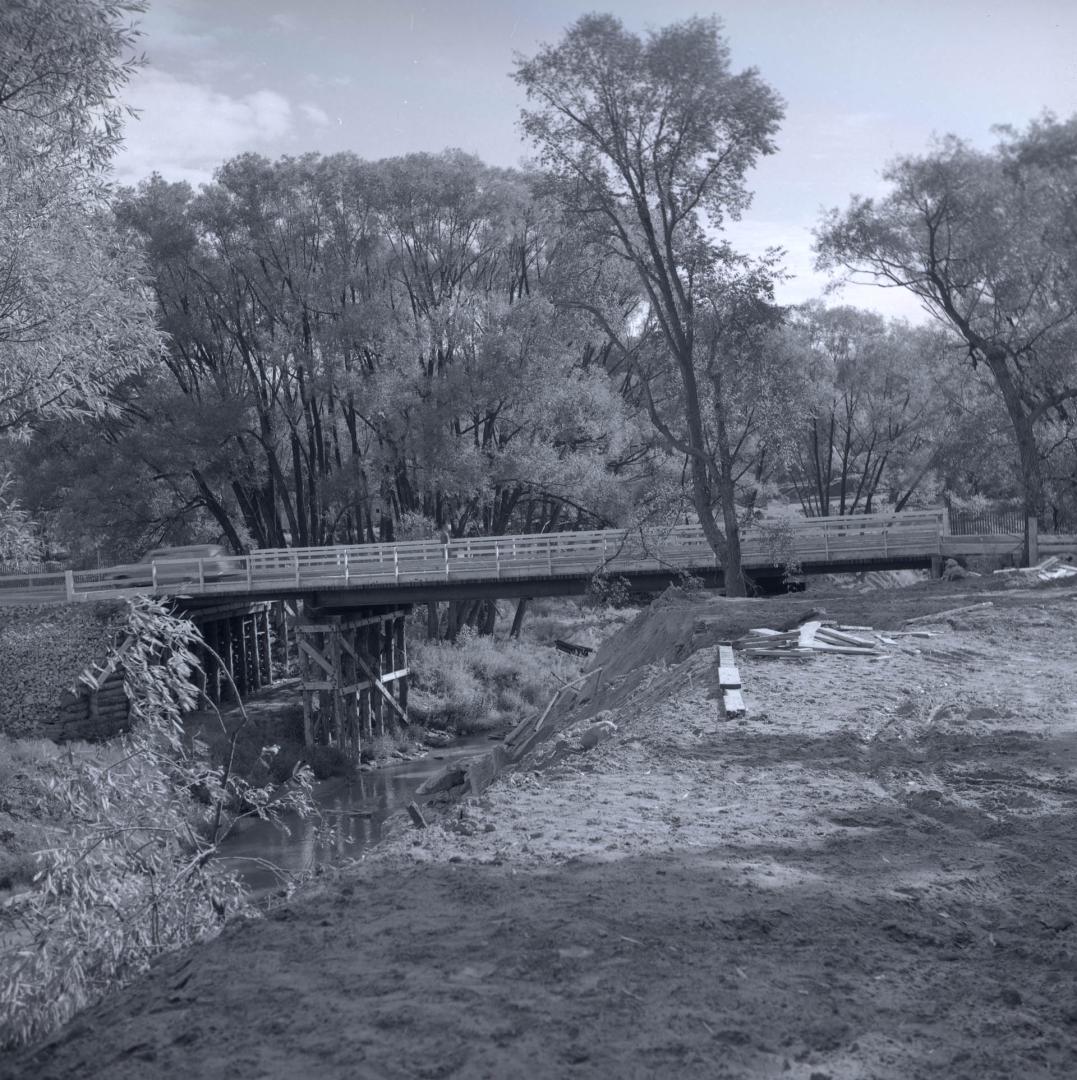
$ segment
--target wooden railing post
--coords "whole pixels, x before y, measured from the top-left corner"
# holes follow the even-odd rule
[[[350,578],[349,555],[347,547],[344,552],[344,579],[346,584],[349,583]]]
[[[253,591],[252,566],[252,559],[249,554],[244,556],[244,560],[246,569],[246,576],[248,592]]]
[[[499,581],[501,578],[500,555],[499,542],[495,541],[495,563],[496,577]]]
[[[72,569],[64,571],[65,585],[65,594],[68,601],[74,600],[75,594],[74,578]]]
[[[295,552],[293,554],[295,574],[295,584],[297,588],[300,586],[300,568],[298,554],[299,553]]]
[[[399,554],[398,549],[394,546],[393,552],[394,556],[394,577],[397,582],[399,581],[400,572],[399,565]]]
[[[155,559],[151,564],[151,576],[152,590],[156,593],[158,587],[157,574],[157,567]]]

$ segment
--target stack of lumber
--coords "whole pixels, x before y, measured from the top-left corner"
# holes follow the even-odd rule
[[[831,653],[845,655],[880,656],[884,655],[876,646],[876,642],[849,630],[870,632],[870,628],[845,628],[819,621],[810,621],[793,630],[782,632],[764,628],[749,630],[749,636],[740,640],[737,645],[743,654],[753,657],[766,657],[788,659],[806,659],[818,653]]]
[[[1031,577],[1039,581],[1044,582],[1077,576],[1077,567],[1071,565],[1059,556],[1050,556],[1033,567],[1025,568],[996,570],[994,574],[1010,574],[1025,578]]]

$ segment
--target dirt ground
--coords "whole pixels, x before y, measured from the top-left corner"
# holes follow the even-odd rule
[[[424,832],[404,826],[356,869],[261,918],[232,925],[216,942],[162,960],[145,978],[88,1011],[38,1049],[0,1061],[0,1077],[9,1078],[449,1078],[790,1078],[794,1080],[890,1080],[1077,1077],[1077,588],[1062,584],[1017,591],[985,578],[862,595],[851,593],[761,601],[667,600],[599,651],[597,689],[554,722],[562,731],[527,768],[501,778],[478,803],[451,806]],[[818,604],[842,622],[895,630],[912,615],[988,601],[992,606],[916,625],[935,636],[895,638],[881,659],[821,654],[808,662],[740,658],[748,715],[740,720],[718,718],[713,643],[759,625],[776,626]],[[604,709],[619,727],[613,739],[586,753],[572,736]]]

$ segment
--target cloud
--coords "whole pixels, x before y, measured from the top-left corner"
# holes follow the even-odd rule
[[[780,247],[786,252],[781,264],[789,277],[776,285],[776,301],[781,304],[799,304],[814,298],[824,299],[827,306],[848,305],[874,310],[888,318],[902,318],[914,324],[925,323],[929,318],[917,299],[906,290],[899,288],[882,288],[865,281],[846,284],[832,293],[827,290],[833,279],[825,273],[816,270],[811,226],[789,221],[754,219],[749,216],[742,221],[727,223],[723,235],[738,252],[761,258],[769,248]]]
[[[309,124],[319,127],[323,127],[329,124],[329,118],[325,111],[316,106],[308,104],[299,105],[299,111]]]
[[[269,23],[274,29],[286,32],[293,32],[299,29],[301,24],[297,18],[289,13],[279,12],[269,16]]]
[[[294,107],[287,98],[273,90],[261,89],[238,97],[214,90],[207,85],[183,80],[153,67],[147,67],[131,82],[124,95],[125,103],[141,111],[138,118],[129,120],[125,130],[125,146],[115,160],[116,179],[122,184],[134,184],[156,171],[169,180],[185,180],[194,184],[210,182],[214,170],[228,158],[247,151],[277,153],[281,142],[296,131],[298,123],[329,123],[325,113],[313,106]]]

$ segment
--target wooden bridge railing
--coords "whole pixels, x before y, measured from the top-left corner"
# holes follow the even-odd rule
[[[166,560],[94,570],[0,577],[0,603],[24,603],[105,598],[138,592],[170,595],[295,593],[307,590],[360,589],[366,586],[417,585],[446,582],[547,580],[562,577],[587,577],[599,572],[622,575],[715,569],[718,564],[699,526],[682,526],[660,530],[617,530],[453,539],[449,544],[426,540],[386,544],[260,550],[247,555],[196,560]],[[864,515],[814,519],[746,529],[742,536],[742,561],[747,568],[776,565],[778,550],[804,563],[821,564],[923,557],[941,553],[945,518],[942,510],[885,515]]]

